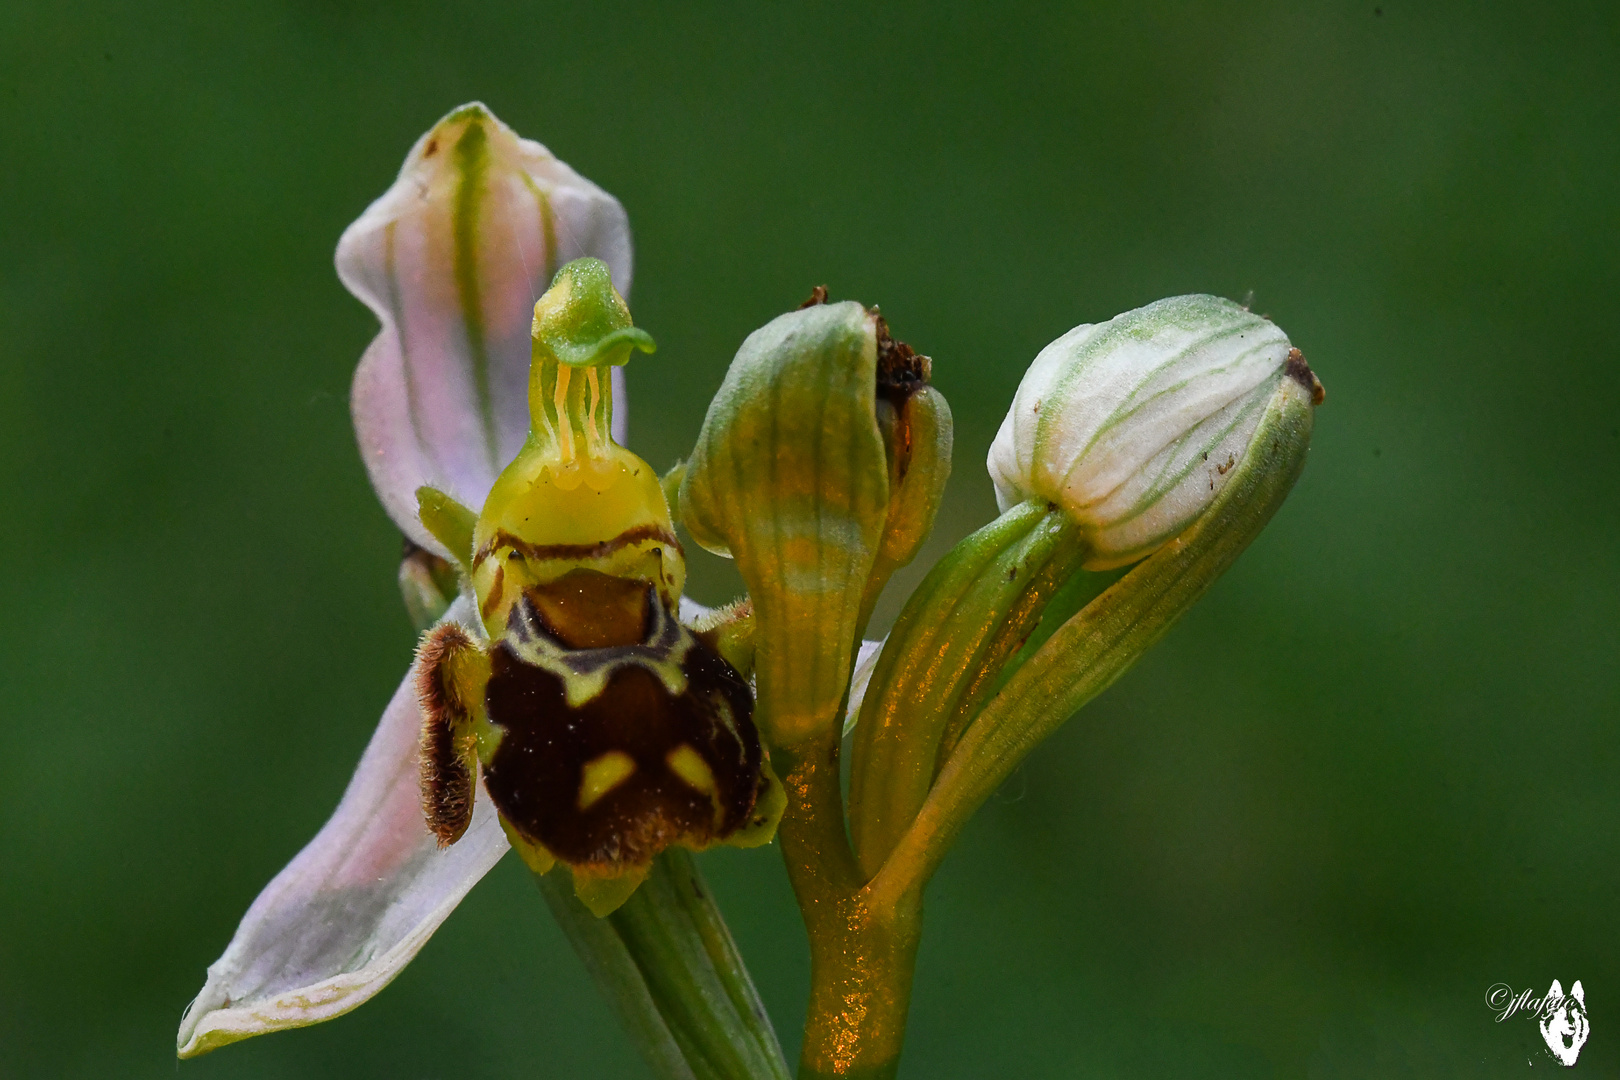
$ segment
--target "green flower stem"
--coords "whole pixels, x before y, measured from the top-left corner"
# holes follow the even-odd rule
[[[969,726],[942,769],[920,813],[870,886],[874,905],[901,904],[925,884],[971,815],[1036,745],[1128,669],[1176,621],[1233,562],[1279,508],[1303,467],[1311,428],[1311,410],[1288,395],[1279,395],[1266,410],[1249,451],[1219,497],[1192,527],[1139,564],[1066,623],[1008,681]]]
[[[873,681],[887,692],[884,722],[863,729],[878,736],[858,736],[851,813],[866,808],[865,833],[858,817],[855,839],[863,858],[858,860],[845,825],[839,775],[839,728],[833,723],[811,725],[822,735],[798,745],[773,747],[773,760],[783,772],[788,803],[779,831],[788,870],[809,935],[812,963],[811,990],[800,1069],[801,1077],[890,1077],[899,1065],[921,925],[921,888],[877,904],[865,884],[921,805],[934,776],[937,739],[982,649],[998,642],[993,632],[1055,552],[1079,545],[1077,532],[1043,503],[1016,508],[963,544],[929,575],[901,618]],[[774,702],[770,685],[762,682],[759,710],[767,715]],[[897,821],[886,835],[873,826]],[[1008,656],[1018,641],[1000,650]]]
[[[811,951],[811,986],[799,1077],[892,1078],[901,1053],[921,920],[920,890],[885,906],[873,905],[845,833],[840,792],[837,734],[829,744],[773,750],[773,759],[783,770],[788,803],[779,831],[785,862],[806,925]]]
[[[809,922],[812,946],[812,983],[799,1072],[800,1080],[889,1080],[896,1075],[902,1050],[921,924],[921,896],[914,895],[904,910],[876,909],[865,892],[839,901],[814,922]]]
[[[873,876],[920,810],[935,776],[941,738],[965,694],[993,675],[1035,628],[1045,604],[1084,555],[1081,534],[1065,513],[1041,501],[1022,503],[957,545],[907,604],[876,668],[856,731],[850,802],[854,843],[866,877]]]
[[[776,1037],[741,958],[708,889],[688,851],[672,847],[656,860],[646,881],[621,908],[598,920],[574,896],[571,877],[566,871],[536,876],[541,892],[590,973],[611,1002],[659,1080],[786,1080],[789,1072]]]
[[[1120,577],[1124,571],[1085,572],[1081,565],[1090,551],[1072,526],[1011,609],[983,653],[979,668],[968,683],[941,736],[935,772],[944,765],[969,723],[989,700],[1059,627]]]
[[[711,1072],[695,1073],[658,1007],[636,963],[610,920],[595,918],[573,895],[572,881],[563,873],[534,876],[544,899],[597,986],[607,998],[654,1075],[661,1080],[696,1080],[697,1075],[710,1076]]]

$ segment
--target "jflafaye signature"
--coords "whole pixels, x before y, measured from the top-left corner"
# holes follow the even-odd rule
[[[1538,998],[1533,990],[1526,989],[1517,993],[1506,983],[1497,983],[1490,987],[1486,1001],[1495,1013],[1497,1022],[1502,1022],[1522,1011],[1539,1020],[1540,1030],[1551,1054],[1565,1066],[1573,1066],[1589,1035],[1589,1027],[1583,984],[1577,979],[1566,996],[1559,980],[1555,979],[1545,994]]]

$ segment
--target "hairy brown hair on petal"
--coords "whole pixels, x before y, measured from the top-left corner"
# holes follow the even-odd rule
[[[465,833],[472,816],[474,781],[472,758],[472,736],[466,730],[471,717],[453,678],[454,658],[477,647],[459,624],[444,623],[427,634],[419,648],[416,687],[423,717],[419,748],[420,787],[425,821],[441,848],[451,845]]]

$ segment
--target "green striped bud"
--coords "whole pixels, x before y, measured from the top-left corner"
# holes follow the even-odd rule
[[[1302,393],[1310,406],[1322,402],[1322,385],[1279,327],[1237,304],[1211,295],[1190,295],[1162,300],[1101,323],[1078,326],[1043,349],[1026,374],[989,453],[988,465],[1003,511],[1032,497],[1061,505],[1082,529],[1089,550],[1084,567],[1099,570],[1134,563],[1184,531],[1214,502],[1247,451],[1268,405],[1281,393]]]
[[[876,593],[894,568],[910,560],[930,527],[950,461],[950,415],[942,397],[927,386],[929,361],[890,337],[881,315],[854,302],[825,303],[819,289],[810,305],[775,319],[744,341],[712,405],[680,486],[681,520],[700,546],[736,558],[756,612],[756,668],[763,730],[775,745],[794,745],[832,730],[850,675],[852,654]]]

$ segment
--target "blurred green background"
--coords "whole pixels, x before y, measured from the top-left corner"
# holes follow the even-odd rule
[[[1493,1021],[1486,988],[1584,980],[1593,1031],[1576,1073],[1620,1075],[1620,386],[1615,289],[1620,277],[1620,21],[1612,4],[1147,4],[842,7],[830,5],[49,4],[10,0],[0,12],[0,552],[8,568],[0,658],[0,1077],[639,1077],[645,1074],[514,859],[496,868],[394,985],[350,1017],[174,1065],[176,1023],[253,896],[327,817],[414,641],[393,584],[399,537],[371,496],[348,426],[347,382],[376,324],[330,269],[339,231],[388,186],[412,141],[450,107],[476,97],[622,199],[637,238],[635,315],[662,347],[630,368],[632,444],[659,468],[686,451],[738,342],[817,285],[882,307],[898,334],[929,354],[957,416],[957,476],[923,565],[994,512],[982,456],[1028,360],[1061,331],[1173,293],[1248,294],[1302,346],[1329,390],[1305,478],[1269,530],[1163,644],[1037,753],[983,811],[932,887],[904,1077],[1496,1077],[1553,1067],[1531,1020]],[[770,850],[703,857],[791,1055],[796,1053],[808,956],[778,857]],[[736,588],[728,566],[694,554],[694,595],[715,603]]]

